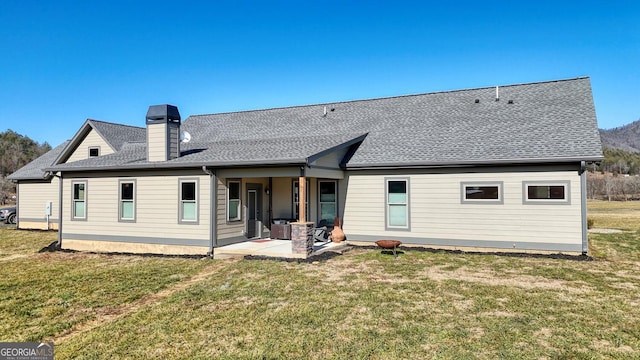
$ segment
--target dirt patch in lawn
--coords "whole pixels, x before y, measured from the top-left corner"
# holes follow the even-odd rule
[[[217,273],[223,268],[227,266],[229,261],[237,261],[232,259],[230,260],[216,262],[204,268],[197,274],[185,281],[177,283],[167,288],[156,293],[145,296],[136,301],[119,306],[100,309],[96,311],[96,317],[89,321],[78,324],[66,332],[62,333],[50,340],[56,343],[60,343],[72,338],[83,333],[104,325],[134,312],[145,306],[156,303],[176,293],[204,280],[208,277]]]
[[[461,281],[492,286],[500,286],[515,287],[525,289],[533,289],[554,290],[572,294],[582,294],[594,290],[582,283],[547,278],[540,276],[535,276],[519,274],[499,273],[487,270],[471,269],[465,266],[455,269],[448,269],[442,266],[431,266],[419,271],[413,277],[404,277],[385,273],[380,265],[375,261],[364,262],[351,260],[343,257],[338,261],[326,262],[322,268],[322,272],[311,266],[306,273],[310,276],[317,276],[321,281],[341,284],[347,281],[368,281],[401,283],[410,282],[421,282],[426,279],[438,282],[449,281]]]
[[[0,261],[8,261],[21,258],[25,258],[29,256],[30,255],[18,254],[14,254],[4,257],[0,258]]]
[[[517,287],[525,289],[534,289],[557,290],[578,294],[592,291],[587,287],[578,287],[570,285],[570,283],[565,281],[535,276],[514,274],[503,275],[495,272],[483,270],[473,270],[463,267],[453,270],[446,270],[438,265],[427,269],[421,274],[430,279],[436,281],[448,281],[448,280],[469,282],[492,286],[500,286]]]

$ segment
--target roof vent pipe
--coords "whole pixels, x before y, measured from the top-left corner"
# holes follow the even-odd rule
[[[496,86],[496,97],[495,101],[499,101],[499,88],[500,87]]]
[[[323,115],[323,117],[326,117],[327,115],[327,108],[328,107],[324,106]]]

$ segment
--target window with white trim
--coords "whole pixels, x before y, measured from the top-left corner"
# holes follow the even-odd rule
[[[227,181],[227,221],[240,221],[242,217],[241,216],[241,181]]]
[[[329,224],[333,223],[334,219],[337,215],[337,182],[334,180],[319,180],[318,183],[319,214],[319,220],[325,220]]]
[[[570,185],[569,181],[532,181],[530,182],[523,182],[523,202],[529,204],[570,204]]]
[[[136,214],[135,197],[136,189],[135,180],[121,180],[119,183],[119,220],[127,222],[128,221],[135,222]]]
[[[387,178],[385,182],[386,221],[386,228],[390,230],[395,229],[409,230],[409,178]]]
[[[86,220],[87,216],[86,198],[87,182],[85,181],[73,181],[72,184],[72,220]]]
[[[197,180],[193,179],[183,179],[179,181],[180,198],[179,211],[179,223],[198,223],[198,191]]]
[[[496,204],[503,204],[503,182],[461,182],[461,203],[473,203]]]

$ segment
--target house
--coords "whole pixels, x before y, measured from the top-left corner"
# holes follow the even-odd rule
[[[183,121],[177,108],[170,105],[150,106],[144,128],[87,120],[71,140],[16,172],[10,177],[18,182],[19,228],[28,228],[42,220],[46,201],[58,206],[49,220],[57,220],[61,248],[96,251],[175,254],[212,254],[218,247],[258,237],[268,237],[276,219],[291,219],[294,242],[305,236],[313,224],[340,216],[348,241],[371,242],[381,239],[397,239],[406,244],[587,253],[585,164],[603,159],[589,78],[582,78],[272,109],[192,116]],[[46,196],[36,196],[36,186],[50,189]]]

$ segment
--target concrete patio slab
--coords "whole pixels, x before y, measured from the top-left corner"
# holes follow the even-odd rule
[[[248,240],[244,242],[219,247],[214,249],[214,258],[219,258],[228,257],[234,255],[256,255],[272,257],[295,258],[308,258],[303,254],[293,254],[291,240],[267,239],[259,239],[257,240]],[[346,243],[337,243],[329,242],[327,243],[318,243],[314,244],[314,251],[310,256],[316,255],[326,251],[343,251],[346,247]]]

